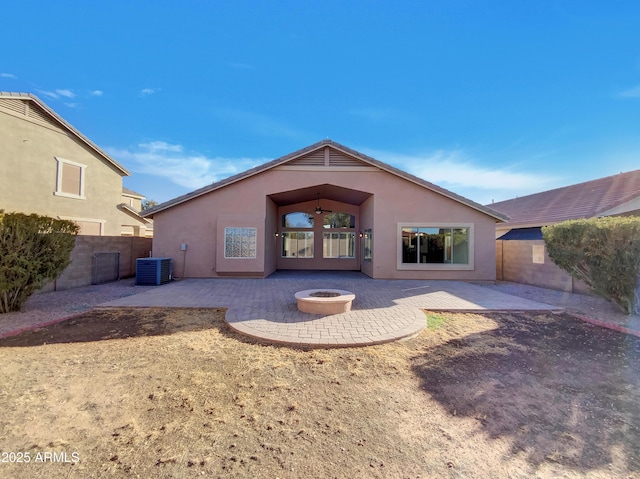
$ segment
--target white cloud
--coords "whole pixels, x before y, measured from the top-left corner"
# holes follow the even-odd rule
[[[161,141],[153,141],[153,142],[138,144],[139,147],[147,150],[153,152],[182,152],[183,150],[182,145],[174,145]]]
[[[640,85],[623,91],[621,91],[618,95],[619,97],[628,98],[640,98]]]
[[[149,88],[145,88],[140,91],[140,95],[142,96],[146,96],[151,95],[160,90],[158,89]]]
[[[13,74],[9,73],[0,73],[0,77],[3,78],[17,79],[17,76]]]
[[[40,95],[56,99],[59,98],[59,95],[53,91],[45,90],[37,90],[37,91]]]
[[[505,167],[493,168],[478,165],[476,160],[467,157],[462,150],[438,150],[424,155],[409,155],[387,152],[372,152],[371,156],[430,182],[464,195],[459,189],[488,190],[497,193],[505,191],[513,192],[521,195],[525,192],[540,191],[556,179],[549,176],[523,171],[515,171]]]
[[[73,98],[76,96],[75,95],[71,90],[67,89],[57,89],[56,92],[59,96],[67,98]]]
[[[69,98],[73,98],[76,96],[71,90],[67,89],[57,89],[53,91],[49,90],[36,90],[42,95],[51,98],[55,99],[59,99],[61,97]]]
[[[185,153],[182,145],[168,143],[161,141],[154,141],[140,144],[133,148],[122,149],[116,148],[106,148],[110,155],[136,172],[165,178],[178,185],[191,190],[205,186],[269,161],[263,158],[238,158],[216,157],[210,158],[200,154]]]
[[[90,92],[91,97],[92,96],[103,96],[104,92],[100,90],[94,90]]]

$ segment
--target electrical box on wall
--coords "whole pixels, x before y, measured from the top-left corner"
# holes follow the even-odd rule
[[[180,245],[180,250],[182,251],[186,251],[187,249],[187,244],[184,243]]]

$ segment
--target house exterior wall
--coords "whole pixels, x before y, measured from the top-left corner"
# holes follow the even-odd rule
[[[280,215],[286,208],[280,207],[278,213],[268,199],[270,195],[327,184],[367,193],[371,195],[362,205],[337,204],[328,199],[322,199],[323,207],[337,211],[347,209],[357,212],[356,233],[368,228],[373,229],[374,247],[373,260],[361,268],[375,278],[463,279],[467,280],[490,281],[495,280],[495,220],[485,214],[377,168],[326,168],[318,167],[284,168],[276,167],[154,214],[154,256],[173,257],[177,276],[183,267],[185,277],[211,277],[242,273],[261,277],[270,274],[274,270],[273,258],[275,253],[277,267],[299,267],[280,258],[280,246],[273,241],[274,233],[279,230]],[[423,265],[421,270],[398,270],[398,258],[401,242],[398,232],[399,225],[407,223],[438,225],[463,224],[471,226],[473,233],[472,252],[474,260],[472,268],[444,268],[440,265]],[[226,260],[222,257],[224,228],[229,226],[256,227],[259,247],[255,258]],[[359,261],[336,260],[336,267],[360,269]],[[182,243],[189,244],[186,252],[179,251]],[[357,238],[359,258],[362,240]],[[293,210],[298,210],[301,205],[294,205]],[[322,250],[316,253],[321,258]]]
[[[377,230],[374,223],[374,197],[370,196],[360,207],[360,227],[362,232],[369,231],[372,236],[372,250],[373,254],[371,259],[362,259],[361,266],[361,271],[368,276],[373,277],[374,265],[376,261],[376,232]],[[363,250],[364,244],[364,239],[360,239],[358,243],[360,250],[360,257],[364,254]]]
[[[267,276],[275,272],[277,268],[277,257],[279,250],[279,238],[275,236],[278,231],[278,208],[274,201],[266,197],[265,237],[264,238],[265,264],[264,271],[264,276]]]
[[[501,280],[525,284],[574,293],[588,294],[590,290],[584,282],[574,279],[566,272],[554,264],[548,256],[543,240],[498,240],[496,251],[497,278]]]
[[[0,105],[0,188],[0,207],[8,212],[34,213],[79,221],[85,224],[84,230],[95,234],[96,229],[103,235],[120,235],[124,214],[117,209],[122,193],[122,174],[103,160],[93,151],[66,131],[51,122],[25,116],[7,109]],[[57,157],[86,166],[84,176],[84,199],[74,198],[56,195],[58,164]]]
[[[443,196],[397,177],[390,175],[379,178],[378,191],[373,198],[375,207],[374,218],[374,245],[373,278],[436,279],[458,279],[482,281],[495,281],[495,242],[493,238],[495,230],[495,220],[482,213]],[[473,239],[470,254],[473,255],[473,269],[456,269],[443,265],[429,265],[427,269],[403,269],[399,269],[400,239],[399,226],[412,225],[469,225],[472,229]]]

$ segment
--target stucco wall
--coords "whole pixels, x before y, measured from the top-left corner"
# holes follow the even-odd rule
[[[374,222],[374,197],[372,195],[360,206],[360,227],[362,231],[371,230],[372,240],[372,249],[373,255],[371,259],[367,260],[363,259],[361,265],[361,271],[368,276],[373,277],[374,266],[376,258],[375,254],[376,250],[376,234]],[[360,248],[363,247],[364,241],[360,240],[358,244]],[[360,255],[363,256],[363,251],[360,249]]]
[[[567,273],[554,264],[547,254],[543,240],[497,240],[498,245],[496,252],[497,278],[506,281],[521,283],[563,291],[586,294],[590,292],[589,288],[582,282],[574,279]],[[534,263],[534,248],[538,248],[538,252],[544,249],[544,254],[542,259],[537,256],[536,261],[542,260],[542,263]]]
[[[64,290],[92,284],[93,270],[93,254],[98,253],[120,252],[120,278],[135,276],[136,258],[148,257],[151,250],[152,242],[151,238],[113,236],[77,236],[74,249],[71,256],[72,262],[58,279],[45,286],[41,291]]]
[[[417,278],[458,279],[491,281],[495,279],[495,220],[471,208],[388,173],[370,168],[337,170],[319,168],[313,171],[302,171],[274,168],[171,208],[154,215],[154,256],[173,257],[178,272],[184,267],[186,277],[210,277],[230,273],[228,264],[219,265],[221,247],[217,248],[222,234],[220,230],[233,218],[254,218],[251,224],[240,225],[256,227],[261,241],[257,259],[265,265],[265,253],[275,251],[279,256],[279,248],[272,248],[265,243],[278,225],[279,217],[273,218],[273,208],[267,202],[269,195],[327,184],[373,194],[359,210],[357,232],[368,227],[373,228],[374,244],[374,257],[369,269],[374,278]],[[398,235],[398,223],[447,224],[457,223],[472,225],[475,242],[473,248],[474,264],[472,269],[463,270],[443,269],[425,269],[418,271],[398,270],[398,254],[401,240]],[[247,266],[246,270],[260,277],[252,260],[234,260],[240,271],[244,262]],[[181,243],[189,243],[186,255],[179,248]],[[269,274],[272,266],[263,266],[262,275]],[[323,204],[331,205],[329,197]]]
[[[495,232],[495,220],[484,214],[436,193],[391,175],[379,176],[376,186],[378,192],[373,196],[374,208],[374,255],[373,278],[442,279],[457,279],[483,281],[495,281],[495,241],[493,240]],[[451,224],[467,224],[472,227],[474,238],[472,243],[474,263],[472,270],[456,270],[444,265],[420,265],[421,270],[398,270],[398,263],[400,251],[400,237],[397,227],[407,224],[428,224],[445,226]]]
[[[116,207],[121,202],[122,188],[122,175],[83,144],[68,133],[45,122],[19,116],[0,110],[0,207],[8,212],[36,213],[45,215],[79,219],[104,221],[103,235],[120,235],[122,214]],[[57,166],[56,156],[62,158],[86,165],[85,176],[85,200],[53,195],[56,190]]]

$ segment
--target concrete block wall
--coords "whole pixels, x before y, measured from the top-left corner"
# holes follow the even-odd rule
[[[63,290],[92,284],[93,274],[93,254],[98,253],[120,252],[120,278],[135,276],[136,258],[149,257],[152,247],[152,238],[121,236],[77,236],[75,246],[70,257],[72,261],[59,278],[46,285],[40,292]]]
[[[589,294],[590,290],[586,284],[571,277],[568,273],[556,266],[548,256],[542,240],[498,240],[496,250],[496,277],[500,280],[526,284],[574,293]],[[538,248],[544,248],[543,263],[534,263],[534,245]]]

